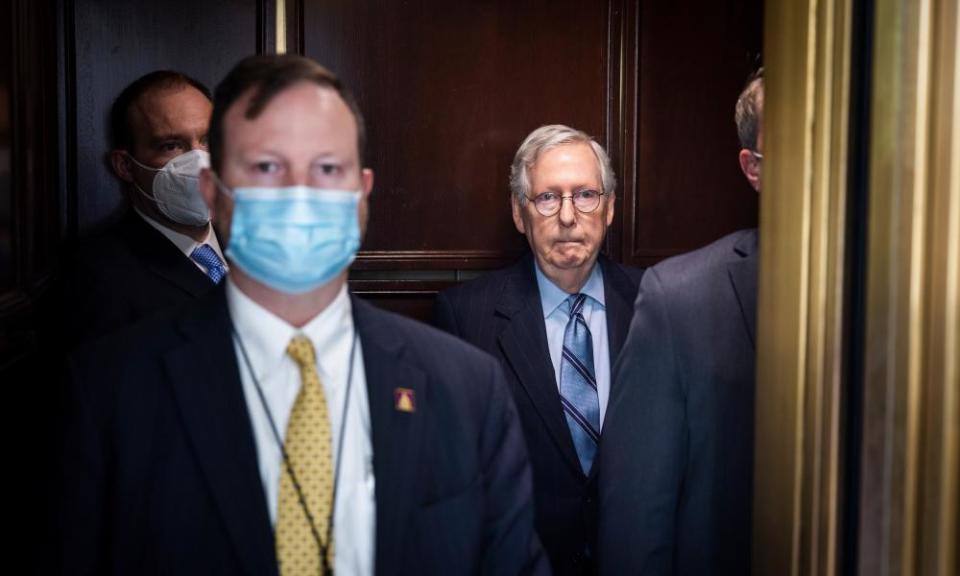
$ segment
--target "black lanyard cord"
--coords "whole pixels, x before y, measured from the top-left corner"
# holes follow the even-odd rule
[[[280,450],[285,468],[290,477],[300,505],[304,512],[310,526],[311,533],[318,547],[320,554],[321,574],[334,574],[328,562],[327,550],[332,537],[335,515],[335,508],[342,452],[352,388],[354,361],[358,337],[355,330],[351,345],[349,360],[348,375],[339,430],[336,456],[334,464],[334,474],[325,544],[321,538],[289,456],[286,450],[281,436],[258,379],[254,371],[245,346],[231,321],[231,329],[233,337],[238,344],[246,367],[253,381],[263,409],[266,414],[275,440]]]

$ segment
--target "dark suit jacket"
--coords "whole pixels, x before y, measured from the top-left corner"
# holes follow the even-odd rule
[[[542,309],[532,254],[528,254],[516,264],[441,293],[436,300],[436,320],[439,326],[496,356],[503,364],[519,411],[533,467],[537,530],[556,574],[580,574],[594,572],[593,560],[588,556],[594,545],[596,524],[595,480],[596,464],[589,478],[583,474],[563,412],[553,366],[550,358]],[[625,339],[632,307],[642,271],[621,266],[602,256],[598,259],[603,273],[611,369]]]
[[[71,364],[72,415],[66,439],[63,511],[63,561],[66,573],[277,575],[274,540],[259,472],[256,448],[234,350],[224,289],[219,289],[199,301],[102,340],[77,354]],[[510,574],[547,569],[534,532],[531,473],[519,422],[499,365],[487,355],[429,327],[379,310],[354,298],[354,318],[362,346],[369,398],[374,458],[376,513],[375,569],[377,574]],[[412,388],[417,405],[413,414],[395,410],[395,388]]]
[[[599,453],[600,524],[599,563],[603,574],[750,574],[757,237],[755,229],[734,233],[702,249],[663,262],[647,271],[642,283],[628,339],[617,366]]]
[[[214,286],[211,280],[170,241],[131,210],[118,224],[81,243],[68,260],[63,283],[62,297],[68,347],[115,331],[171,307],[191,301],[210,291]]]

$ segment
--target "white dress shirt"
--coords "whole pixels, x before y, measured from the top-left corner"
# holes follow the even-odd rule
[[[590,330],[593,350],[594,372],[596,377],[599,405],[601,431],[603,424],[610,391],[610,360],[603,279],[599,261],[597,262],[584,286],[579,292],[587,296],[582,309],[582,313]],[[565,331],[569,318],[568,308],[563,304],[570,295],[558,287],[543,274],[538,264],[534,263],[543,312],[549,350],[555,373],[555,378],[559,391],[559,376],[563,342]]]
[[[300,329],[295,328],[256,303],[240,291],[228,276],[226,290],[229,312],[237,333],[246,352],[280,436],[285,437],[288,420],[301,386],[300,367],[286,353],[286,347],[294,336],[303,335],[309,338],[315,348],[319,375],[324,388],[331,424],[334,463],[340,458],[334,510],[335,574],[372,574],[375,542],[375,488],[369,405],[361,345],[355,334],[351,305],[345,285],[326,309]],[[244,358],[241,342],[234,339],[243,388],[256,442],[260,472],[271,522],[276,525],[282,464],[282,454],[252,376]],[[348,361],[354,341],[356,346],[351,376]],[[342,425],[344,433],[342,454],[337,454]],[[348,378],[352,379],[349,399],[346,398]]]
[[[150,218],[137,208],[133,209],[145,222],[165,236],[169,240],[196,266],[206,275],[208,271],[206,267],[191,258],[193,251],[202,244],[207,244],[212,248],[220,259],[226,269],[230,270],[220,246],[216,235],[213,231],[212,224],[208,223],[207,235],[203,242],[197,242],[191,237],[171,229]]]

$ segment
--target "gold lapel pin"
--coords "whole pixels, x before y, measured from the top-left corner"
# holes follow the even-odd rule
[[[416,406],[415,391],[412,389],[399,387],[394,390],[395,409],[402,412],[413,413],[416,411]]]

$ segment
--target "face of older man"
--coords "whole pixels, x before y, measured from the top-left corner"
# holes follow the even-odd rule
[[[513,217],[517,229],[526,236],[542,272],[563,289],[571,277],[585,280],[595,262],[607,229],[614,217],[614,204],[605,193],[596,209],[586,214],[575,209],[572,199],[563,199],[560,211],[550,217],[540,214],[532,200],[520,205],[514,200]],[[601,173],[598,161],[590,146],[584,143],[558,145],[543,153],[529,171],[530,188],[529,195],[531,199],[547,191],[566,197],[586,189],[602,191]]]
[[[252,92],[241,98],[231,106],[224,116],[221,179],[228,188],[252,187],[281,188],[300,185],[332,190],[362,190],[359,211],[361,229],[365,229],[368,212],[368,199],[373,180],[372,172],[361,167],[357,145],[357,124],[346,103],[334,90],[307,82],[294,85],[275,96],[255,119],[245,118]],[[233,206],[232,199],[220,193],[216,198],[216,217],[220,233],[228,240]]]

